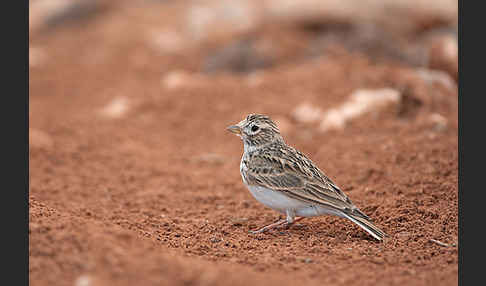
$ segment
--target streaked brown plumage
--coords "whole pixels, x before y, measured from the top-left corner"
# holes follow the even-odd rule
[[[359,210],[334,182],[325,175],[312,161],[299,151],[285,144],[277,126],[267,115],[252,114],[236,125],[227,128],[241,137],[244,143],[244,151],[240,166],[240,170],[243,181],[255,198],[267,206],[287,215],[287,219],[265,227],[253,233],[263,232],[273,227],[284,224],[288,226],[294,222],[296,216],[305,217],[329,214],[347,218],[360,226],[378,240],[382,240],[386,234],[374,225],[369,217]]]

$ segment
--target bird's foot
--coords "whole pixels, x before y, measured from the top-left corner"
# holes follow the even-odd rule
[[[249,233],[254,234],[264,233],[265,232],[271,229],[277,228],[281,228],[288,229],[291,225],[300,220],[304,218],[305,217],[299,217],[297,218],[291,222],[288,222],[286,219],[280,220],[276,222],[256,230],[250,230]]]
[[[268,225],[256,230],[250,230],[249,233],[254,234],[264,233],[265,232],[273,228],[280,227],[278,226],[284,225],[288,225],[288,224],[287,220],[281,220],[274,223]]]

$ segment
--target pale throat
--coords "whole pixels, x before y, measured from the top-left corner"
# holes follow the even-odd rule
[[[263,147],[263,145],[256,145],[250,144],[244,141],[243,140],[244,144],[244,153],[252,152]]]
[[[252,152],[256,150],[261,149],[276,142],[275,140],[273,141],[268,142],[261,144],[251,144],[243,140],[244,147],[244,151],[245,153]]]

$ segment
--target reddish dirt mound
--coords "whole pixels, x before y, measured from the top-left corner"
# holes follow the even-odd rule
[[[220,58],[214,56],[228,44],[227,38],[216,38],[212,43],[180,48],[177,52],[162,53],[154,49],[138,32],[150,29],[144,21],[129,26],[127,19],[150,19],[150,6],[131,10],[122,8],[111,10],[77,24],[36,33],[31,36],[30,97],[30,127],[29,268],[31,285],[291,285],[298,283],[309,285],[458,285],[458,202],[458,166],[457,91],[449,82],[428,76],[416,68],[395,59],[371,60],[366,54],[348,51],[336,45],[320,55],[303,53],[299,46],[310,37],[308,31],[289,30],[288,39],[270,26],[254,32],[254,44],[271,34],[283,43],[276,57],[242,66],[231,61],[232,54],[268,59],[264,48],[248,49],[247,45]],[[353,202],[391,236],[385,243],[379,243],[351,222],[333,217],[321,217],[302,220],[290,229],[251,236],[247,231],[278,219],[278,214],[255,201],[243,185],[239,171],[243,143],[224,128],[254,112],[268,114],[279,122],[286,141],[306,154],[349,195]],[[394,88],[401,93],[400,102],[353,119],[341,130],[319,131],[318,123],[303,123],[293,116],[296,107],[304,103],[323,110],[341,106],[356,89]],[[204,68],[208,58],[213,65],[210,74]],[[166,4],[175,11],[184,9],[176,4]],[[160,21],[177,21],[168,17]]]

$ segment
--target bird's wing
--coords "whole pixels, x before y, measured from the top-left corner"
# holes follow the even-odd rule
[[[323,205],[344,211],[354,211],[356,208],[345,194],[321,171],[303,154],[291,147],[283,146],[281,147],[272,149],[267,152],[261,153],[257,153],[250,157],[247,163],[248,169],[246,173],[246,179],[248,184],[261,186],[284,193],[290,197],[313,204],[318,204]]]

